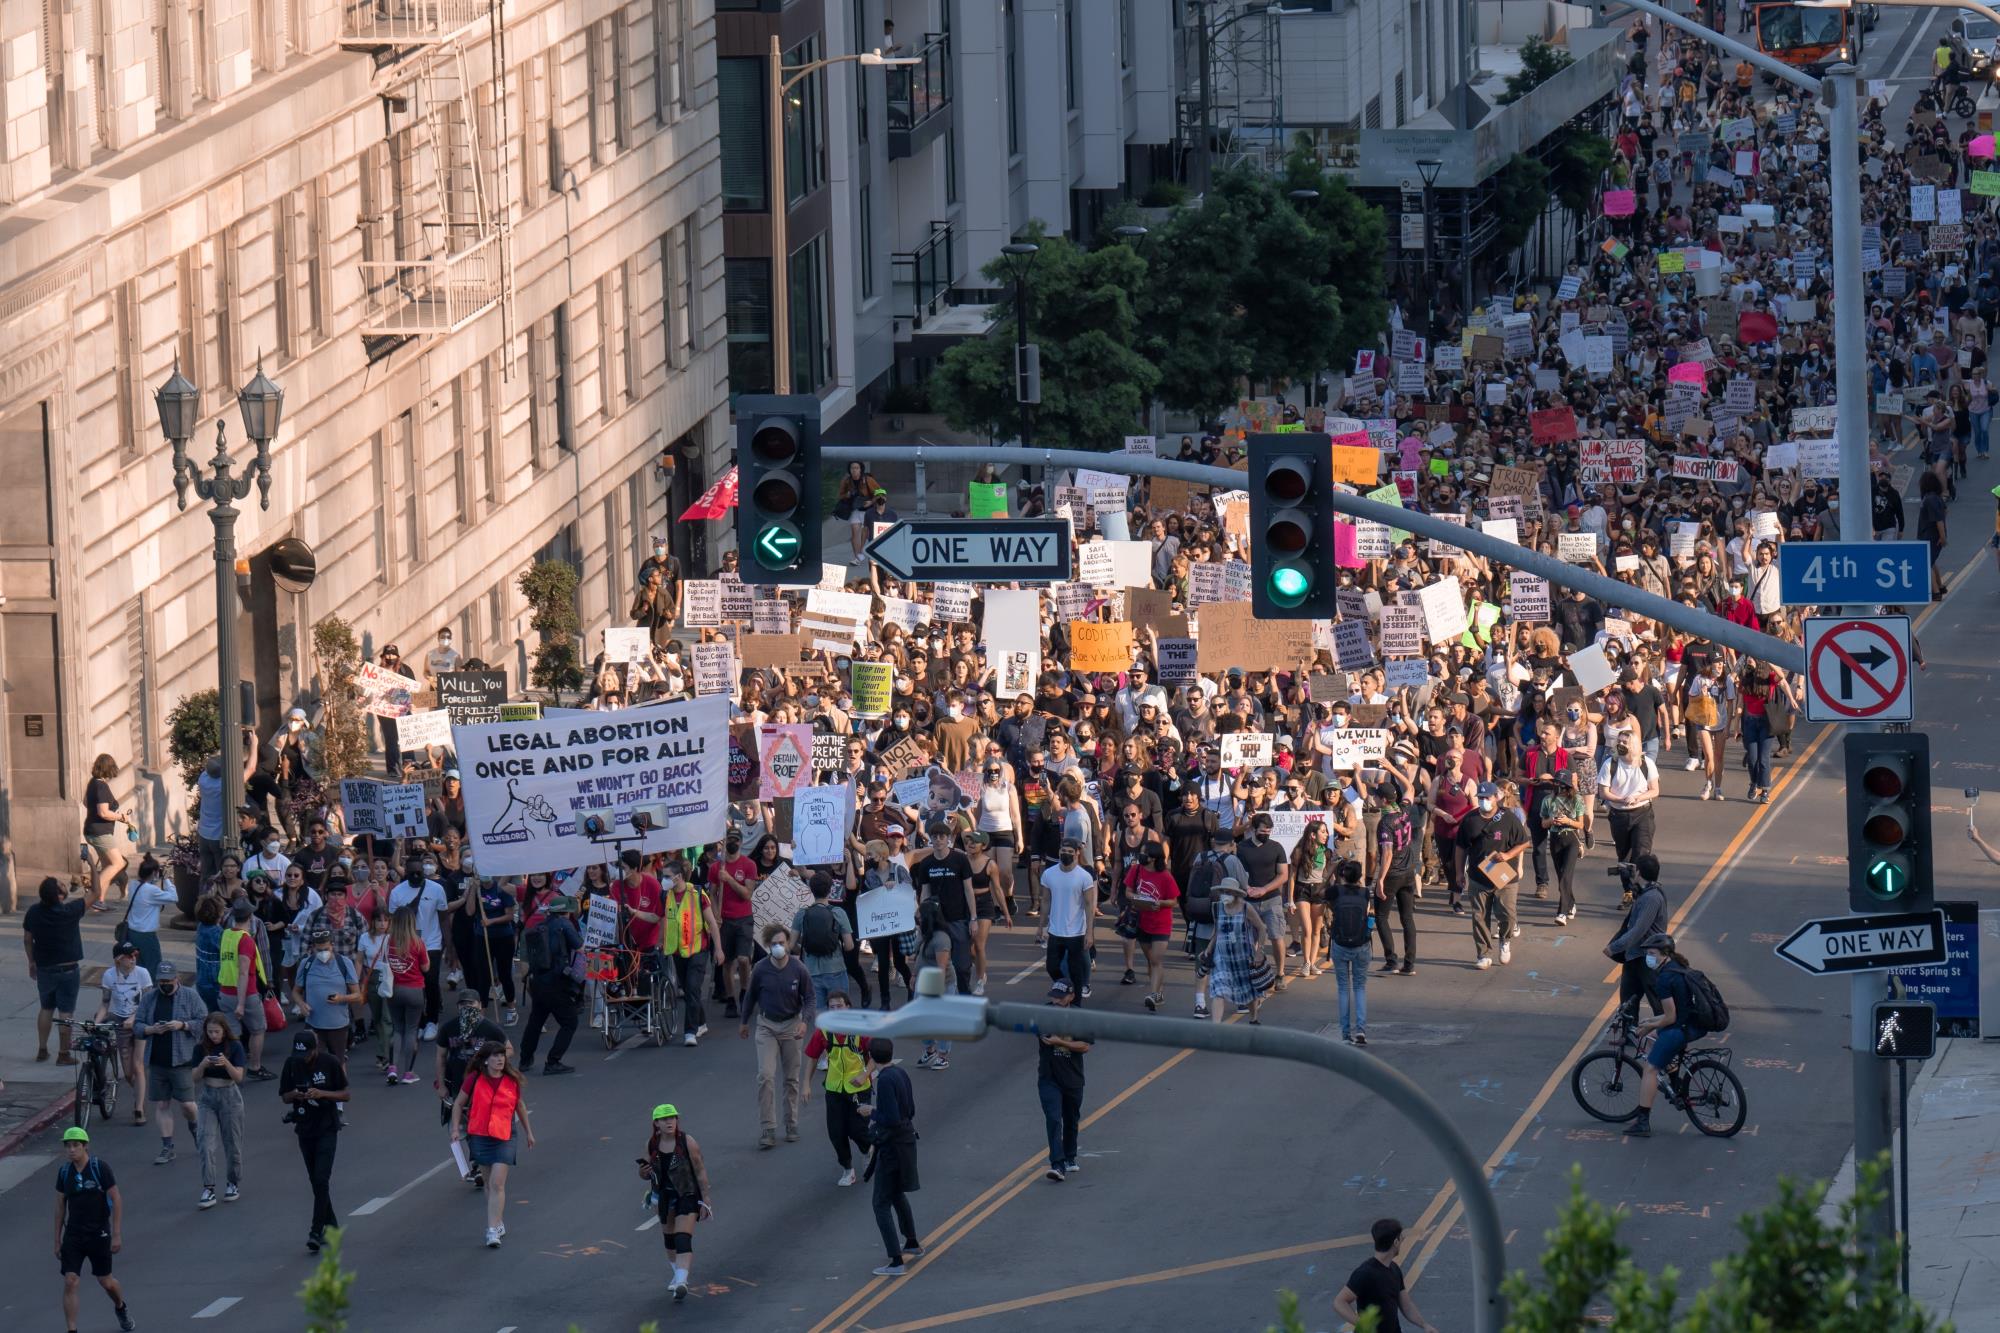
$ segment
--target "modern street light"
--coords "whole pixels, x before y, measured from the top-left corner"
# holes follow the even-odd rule
[[[234,532],[238,511],[234,502],[247,498],[254,483],[260,494],[260,507],[268,511],[271,484],[270,447],[282,420],[283,390],[265,375],[260,359],[255,377],[237,395],[245,433],[256,447],[255,457],[241,476],[234,475],[226,443],[226,417],[217,417],[215,456],[206,464],[210,477],[187,458],[186,449],[200,420],[199,391],[181,372],[177,361],[171,378],[155,392],[163,433],[172,447],[178,508],[185,512],[190,486],[199,499],[211,502],[216,576],[218,696],[222,761],[222,840],[225,851],[238,851],[240,842],[235,811],[243,802],[243,766],[237,659],[235,599],[236,554]]]
[[[1113,1013],[1103,1010],[991,1001],[973,996],[947,996],[943,972],[926,966],[917,977],[915,998],[895,1011],[829,1009],[818,1013],[816,1025],[830,1034],[977,1042],[991,1031],[1062,1036],[1278,1059],[1317,1066],[1360,1085],[1389,1104],[1442,1158],[1463,1202],[1472,1250],[1473,1315],[1470,1327],[1477,1333],[1497,1333],[1506,1315],[1499,1285],[1504,1274],[1504,1240],[1497,1205],[1484,1166],[1444,1110],[1405,1073],[1352,1047],[1298,1030]]]
[[[1423,257],[1424,319],[1424,331],[1427,342],[1434,336],[1434,292],[1432,235],[1434,228],[1433,187],[1443,165],[1442,160],[1426,158],[1416,161],[1424,186],[1422,200],[1424,235]]]
[[[810,75],[836,64],[855,63],[865,67],[901,67],[922,64],[922,57],[885,56],[880,50],[831,56],[791,67],[784,64],[780,36],[772,34],[768,56],[768,149],[770,157],[770,230],[772,262],[771,310],[772,314],[773,393],[791,393],[791,370],[788,229],[788,202],[785,178],[785,94]],[[801,115],[810,114],[811,108],[801,107]]]
[[[1019,429],[1021,447],[1028,447],[1031,443],[1032,405],[1039,400],[1039,371],[1038,350],[1031,347],[1028,338],[1029,310],[1027,302],[1028,276],[1040,247],[1036,243],[1016,241],[1002,247],[1002,254],[1007,257],[1007,267],[1014,283],[1014,302],[1016,322],[1015,385],[1020,422]]]

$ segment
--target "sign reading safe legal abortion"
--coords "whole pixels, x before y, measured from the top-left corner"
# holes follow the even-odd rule
[[[921,581],[1007,582],[1063,582],[1071,578],[1070,524],[1065,519],[1044,520],[903,520],[884,531],[866,546],[865,553],[878,566],[899,579]]]

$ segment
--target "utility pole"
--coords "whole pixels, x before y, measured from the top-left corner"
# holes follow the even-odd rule
[[[1205,195],[1211,185],[1211,142],[1210,121],[1212,104],[1210,34],[1208,0],[1199,0],[1194,9],[1197,29],[1198,88],[1197,139],[1194,155],[1193,185],[1197,196]]]

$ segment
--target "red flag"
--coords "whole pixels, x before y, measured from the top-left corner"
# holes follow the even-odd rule
[[[738,470],[733,465],[680,515],[680,521],[723,519],[738,502]]]
[[[1741,342],[1748,343],[1774,342],[1777,337],[1777,320],[1773,313],[1754,311],[1744,311],[1739,314],[1738,338]]]

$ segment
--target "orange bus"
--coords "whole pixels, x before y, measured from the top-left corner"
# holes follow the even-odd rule
[[[1836,62],[1859,62],[1858,42],[1851,40],[1850,10],[1809,7],[1793,3],[1765,3],[1756,5],[1754,13],[1759,51],[1816,77]]]

